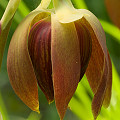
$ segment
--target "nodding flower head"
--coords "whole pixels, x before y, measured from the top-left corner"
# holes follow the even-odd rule
[[[12,38],[9,48],[7,61],[7,65],[8,73],[11,84],[13,88],[16,93],[24,103],[34,111],[39,111],[38,92],[37,83],[45,95],[49,103],[55,100],[56,107],[59,114],[61,120],[63,120],[68,104],[76,90],[77,87],[84,74],[86,74],[89,83],[92,90],[94,94],[92,105],[92,109],[95,120],[96,119],[100,111],[102,104],[106,107],[109,105],[111,96],[112,74],[112,70],[111,63],[108,51],[106,45],[105,33],[104,32],[99,21],[92,13],[87,10],[81,9],[78,10],[74,8],[70,2],[68,2],[68,6],[63,2],[54,2],[55,11],[51,12],[50,10],[42,10],[31,12],[20,24],[16,30]]]

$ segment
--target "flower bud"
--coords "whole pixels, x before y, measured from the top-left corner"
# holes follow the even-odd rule
[[[29,14],[20,24],[16,30],[12,38],[9,48],[8,52],[7,65],[8,73],[11,84],[17,95],[21,98],[24,103],[30,107],[33,111],[39,111],[38,92],[37,83],[45,95],[49,103],[55,100],[56,107],[61,120],[63,120],[66,111],[70,100],[75,92],[78,85],[84,74],[86,74],[89,83],[92,90],[94,94],[92,105],[92,111],[95,119],[96,119],[100,111],[102,103],[105,107],[109,105],[111,96],[112,74],[112,69],[109,54],[107,50],[106,43],[105,34],[98,19],[90,12],[82,9],[78,10],[74,9],[71,3],[69,1],[68,7],[63,0],[57,2],[54,0],[55,11],[43,10],[39,11],[35,11]]]

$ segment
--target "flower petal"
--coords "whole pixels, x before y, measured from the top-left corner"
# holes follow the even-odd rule
[[[107,79],[108,69],[106,61],[105,61],[103,74],[101,80],[100,84],[96,93],[95,94],[94,98],[92,102],[92,111],[95,119],[96,119],[100,111],[101,107],[102,106],[105,95],[106,87],[107,81],[106,83]]]
[[[103,104],[103,99],[106,106],[108,106],[110,101],[111,95],[108,93],[111,93],[111,85],[112,87],[111,79],[112,73],[111,71],[112,67],[111,63],[107,49],[106,45],[106,41],[105,34],[101,25],[97,18],[90,12],[86,10],[81,10],[79,11],[83,12],[90,15],[89,16],[85,15],[83,21],[83,22],[87,27],[89,30],[91,34],[92,40],[92,52],[90,60],[86,73],[86,75],[88,79],[90,85],[93,91],[93,92],[97,94],[97,92],[102,91],[99,89],[103,89],[104,88],[104,93],[103,90],[99,99],[101,99],[102,100],[98,102],[99,106],[98,108],[100,109],[102,104]],[[104,73],[104,64],[105,65],[108,72],[106,72]],[[104,83],[105,83],[103,87],[103,88],[99,87]],[[107,76],[106,79],[104,78],[104,74]],[[97,113],[95,117],[98,115]],[[106,94],[107,96],[107,97],[105,96]],[[103,81],[104,79],[104,82],[101,81]],[[110,84],[107,84],[108,83]]]
[[[9,78],[12,86],[15,92],[21,99],[24,103],[34,111],[39,111],[39,107],[38,94],[37,82],[33,67],[29,54],[28,49],[27,40],[29,29],[30,22],[31,22],[34,17],[38,14],[40,14],[40,10],[39,12],[34,12],[29,14],[20,24],[16,30],[13,36],[9,47],[7,61],[7,66]],[[41,14],[44,14],[42,11]]]
[[[38,80],[38,83],[41,89],[44,93],[49,103],[51,103],[54,99],[53,83],[52,80],[52,73],[51,56],[51,24],[50,17],[44,18],[46,19],[41,20],[35,24],[33,26],[30,31],[28,39],[28,46],[29,52],[34,68],[37,80]]]
[[[106,60],[105,62],[103,75],[101,79],[101,82],[97,91],[95,94],[94,98],[92,102],[92,109],[95,120],[96,119],[100,111],[102,105],[103,103],[104,107],[108,107],[108,106],[110,102],[111,96],[111,92],[112,78],[112,68],[109,53],[108,55],[109,61],[109,65],[110,69],[108,72],[108,68]]]
[[[51,22],[52,20],[52,28],[51,26],[52,34],[51,48],[52,62],[53,80],[54,88],[54,92],[56,107],[60,116],[61,120],[63,120],[68,104],[76,89],[80,78],[80,56],[79,41],[77,35],[76,29],[75,28],[74,23],[63,24],[61,23],[57,20],[57,17],[54,13],[52,16]]]
[[[114,24],[118,26],[120,29],[120,9],[119,11],[120,7],[120,0],[105,0],[106,7],[109,15]]]
[[[81,80],[85,72],[89,62],[91,54],[92,46],[92,41],[90,33],[86,26],[80,21],[82,20],[78,20],[74,22],[76,29],[79,41],[80,51],[80,55],[81,67],[81,71],[80,80]]]
[[[112,90],[111,91],[112,87],[112,67],[109,53],[108,52],[109,65],[109,71],[107,79],[108,79],[106,84],[107,84],[105,96],[103,103],[104,107],[108,107],[109,103],[110,105],[111,96],[112,92],[111,94]]]

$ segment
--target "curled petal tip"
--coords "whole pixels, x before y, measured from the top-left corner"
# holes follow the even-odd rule
[[[35,111],[39,114],[40,114],[39,108],[39,104],[38,107],[37,106]]]
[[[40,114],[39,105],[39,101],[36,107],[35,105],[32,110],[38,113],[39,114]]]

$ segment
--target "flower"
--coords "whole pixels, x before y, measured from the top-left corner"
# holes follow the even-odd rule
[[[55,101],[56,107],[59,114],[61,120],[63,120],[68,104],[74,93],[76,89],[78,84],[85,73],[86,75],[92,90],[95,95],[94,96],[92,104],[92,109],[95,120],[96,119],[100,111],[102,104],[106,107],[109,105],[111,96],[112,74],[112,70],[110,58],[106,45],[105,33],[104,32],[99,21],[92,13],[87,10],[81,9],[78,10],[74,8],[69,0],[65,1],[53,0],[55,11],[51,10],[36,10],[30,13],[20,24],[16,30],[13,36],[9,47],[7,61],[7,65],[8,73],[11,84],[13,88],[16,93],[25,104],[30,108],[35,111],[39,111],[38,93],[37,82],[50,104],[54,99]]]
[[[105,0],[105,4],[109,15],[113,23],[120,28],[120,10],[119,12],[120,4],[120,0]]]

